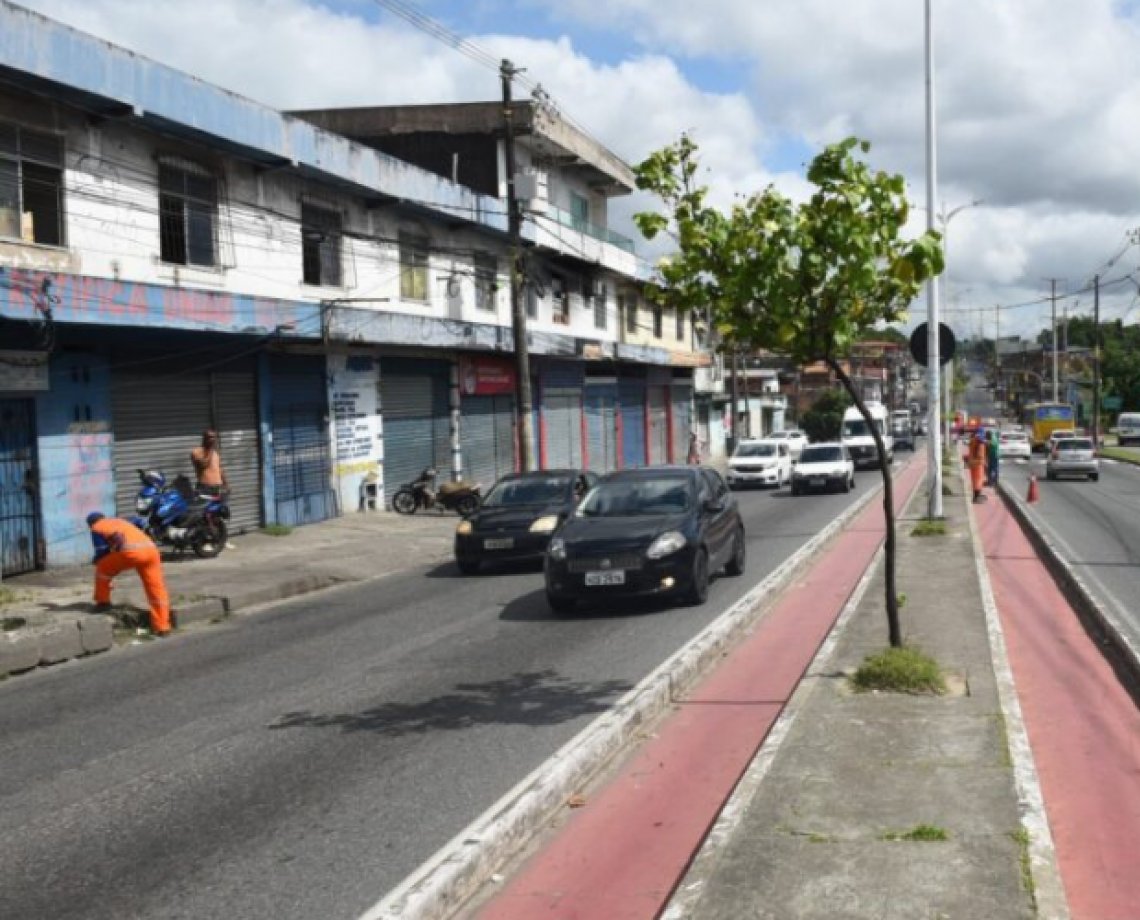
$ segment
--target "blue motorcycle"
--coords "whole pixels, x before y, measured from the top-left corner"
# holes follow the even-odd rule
[[[136,498],[136,511],[143,525],[142,529],[160,546],[168,546],[180,552],[190,549],[200,558],[213,558],[220,554],[227,544],[230,511],[224,497],[196,494],[186,476],[178,476],[169,486],[163,473],[156,470],[137,470],[142,487]]]

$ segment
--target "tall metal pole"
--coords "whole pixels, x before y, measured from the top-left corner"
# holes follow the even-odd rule
[[[732,442],[729,448],[729,454],[733,453],[740,441],[739,430],[739,411],[738,407],[739,393],[739,349],[733,342],[731,357],[731,379],[730,383],[731,401],[731,434]]]
[[[523,471],[536,470],[532,416],[532,398],[525,307],[521,293],[522,264],[521,253],[521,219],[515,184],[515,149],[512,95],[512,78],[518,72],[509,60],[503,59],[500,68],[504,122],[506,186],[510,247],[509,286],[516,368],[516,406],[520,464]]]
[[[994,342],[995,354],[995,395],[998,397],[997,404],[1000,413],[1001,405],[1000,399],[1002,390],[1001,383],[1001,363],[999,346],[1000,338],[1000,304],[995,304],[995,338]]]
[[[939,341],[939,297],[938,280],[935,275],[928,282],[928,374],[927,382],[928,402],[928,442],[929,490],[928,517],[939,518],[943,516],[942,485],[942,436],[940,413],[941,393]],[[928,231],[935,227],[937,191],[936,186],[937,163],[936,150],[934,84],[934,66],[931,12],[931,0],[925,0],[926,124],[926,178]]]
[[[1050,279],[1051,285],[1051,293],[1050,297],[1051,303],[1052,375],[1052,399],[1055,403],[1059,401],[1058,345],[1056,306],[1056,279]]]
[[[1093,380],[1093,410],[1092,429],[1094,445],[1099,449],[1100,441],[1100,386],[1101,370],[1100,343],[1101,339],[1099,317],[1099,275],[1095,275],[1094,280],[1094,297]]]

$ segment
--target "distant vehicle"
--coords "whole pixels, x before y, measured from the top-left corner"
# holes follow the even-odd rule
[[[1069,428],[1065,429],[1053,429],[1046,442],[1046,449],[1047,455],[1052,452],[1058,441],[1066,439],[1076,438],[1081,434],[1074,429]]]
[[[766,439],[742,441],[736,448],[728,463],[727,479],[730,489],[749,485],[771,485],[779,487],[791,480],[792,464],[791,449],[788,440]]]
[[[1045,450],[1051,433],[1057,429],[1073,430],[1075,421],[1075,415],[1072,405],[1055,402],[1039,402],[1027,405],[1022,412],[1021,421],[1029,435],[1032,450]]]
[[[891,418],[891,433],[895,450],[914,450],[916,434],[913,424],[909,417],[909,413],[902,413],[894,412]]]
[[[771,433],[766,439],[775,440],[786,440],[789,446],[791,456],[793,460],[797,458],[805,445],[809,442],[808,437],[805,432],[795,429],[788,429]]]
[[[454,541],[454,553],[459,570],[465,574],[476,574],[483,564],[542,559],[552,534],[573,511],[579,501],[597,481],[597,475],[585,470],[557,469],[508,475],[495,483],[478,509],[457,526]]]
[[[1122,412],[1118,418],[1117,429],[1118,443],[1123,446],[1133,442],[1140,441],[1140,413],[1132,412]]]
[[[548,604],[556,613],[571,612],[579,601],[601,601],[634,596],[662,596],[700,606],[707,600],[710,577],[722,568],[730,575],[744,574],[746,554],[745,529],[736,502],[719,474],[709,468],[669,466],[622,470],[601,479],[552,538],[545,559],[545,581]]]
[[[1002,430],[999,436],[1001,460],[1023,458],[1028,460],[1031,456],[1031,449],[1028,437],[1023,431],[1013,430]]]
[[[1047,479],[1051,480],[1070,475],[1083,476],[1094,482],[1099,480],[1099,466],[1092,440],[1088,438],[1060,438],[1054,444],[1049,453],[1046,464]]]
[[[794,496],[813,490],[848,492],[855,484],[855,467],[847,448],[842,443],[830,442],[807,445],[793,468],[791,491]]]
[[[856,407],[852,406],[845,411],[841,431],[841,440],[848,450],[856,468],[873,468],[879,466],[879,460],[874,439],[863,417]],[[869,401],[866,405],[873,422],[884,444],[887,463],[893,462],[894,441],[888,426],[888,413],[881,403]]]

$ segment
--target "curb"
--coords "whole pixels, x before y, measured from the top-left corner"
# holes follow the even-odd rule
[[[366,912],[359,920],[443,920],[456,912],[510,856],[517,852],[573,793],[636,740],[640,729],[670,707],[678,695],[717,661],[760,619],[770,606],[763,602],[784,587],[831,539],[882,492],[881,480],[721,615],[701,633],[666,660],[616,703],[613,709],[586,727]]]
[[[1140,650],[1120,630],[1106,608],[1089,589],[1080,576],[1038,524],[1029,508],[1003,481],[999,480],[998,491],[1050,571],[1066,597],[1073,606],[1086,630],[1102,651],[1124,685],[1134,698],[1140,698]]]

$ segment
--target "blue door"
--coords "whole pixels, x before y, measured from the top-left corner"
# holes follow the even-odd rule
[[[619,410],[621,418],[621,447],[622,467],[627,468],[644,466],[646,462],[646,413],[645,408],[646,388],[643,380],[625,379],[619,381]]]
[[[272,451],[276,523],[290,525],[313,523],[335,516],[336,504],[332,484],[331,456],[328,427],[327,390],[324,361],[321,357],[281,357],[274,360],[271,379]]]
[[[36,464],[33,401],[28,399],[0,399],[0,569],[5,577],[37,569],[39,559],[38,474]]]

